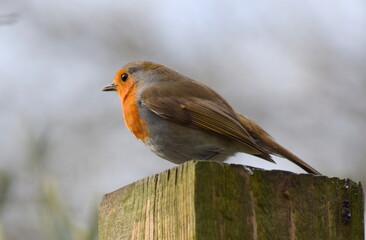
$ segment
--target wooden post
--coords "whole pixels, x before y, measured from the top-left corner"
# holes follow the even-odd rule
[[[271,171],[255,170],[251,174],[242,165],[224,164],[207,161],[191,161],[177,167],[147,178],[138,181],[106,195],[99,208],[99,240],[138,239],[176,239],[187,240],[244,239],[340,239],[364,239],[364,225],[363,218],[364,214],[363,191],[360,183],[355,183],[348,179],[329,178],[325,176],[316,176],[305,174],[296,174],[288,172],[275,170]]]

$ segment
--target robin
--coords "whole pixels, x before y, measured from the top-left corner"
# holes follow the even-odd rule
[[[220,95],[208,87],[165,66],[151,62],[140,61],[130,63],[118,70],[111,85],[104,87],[102,91],[117,91],[121,101],[125,123],[128,129],[152,151],[159,156],[172,162],[179,164],[191,160],[210,160],[222,162],[237,152],[244,152],[274,163],[271,155],[275,155],[289,160],[311,174],[321,175],[319,172],[279,144],[263,129],[252,120],[235,111]]]

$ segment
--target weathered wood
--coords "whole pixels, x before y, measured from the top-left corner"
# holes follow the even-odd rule
[[[192,161],[161,173],[138,181],[106,195],[99,209],[99,240],[136,239],[180,239],[184,240],[245,239],[339,239],[364,239],[364,224],[363,219],[364,211],[362,186],[349,180],[304,174],[297,174],[276,170],[272,171],[256,170],[251,175],[242,165],[232,165],[206,161]]]

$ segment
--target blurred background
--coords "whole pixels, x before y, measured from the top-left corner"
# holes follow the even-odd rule
[[[0,0],[0,240],[27,239],[96,239],[96,225],[97,207],[104,195],[132,182],[175,166],[149,152],[124,126],[119,99],[115,93],[101,91],[102,87],[110,83],[117,69],[130,61],[141,60],[156,61],[204,83],[216,90],[240,112],[250,117],[267,130],[282,144],[325,175],[365,182],[366,158],[366,2],[361,0],[344,1],[338,0],[317,1],[313,0],[296,1],[286,0],[240,1],[165,1],[70,0],[60,1],[34,0]],[[298,172],[304,172],[287,161],[276,157],[277,165],[243,154],[238,154],[228,162],[270,169],[276,168]]]

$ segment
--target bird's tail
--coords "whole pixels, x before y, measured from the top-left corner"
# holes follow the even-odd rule
[[[279,144],[263,129],[252,120],[238,113],[239,119],[242,125],[252,137],[257,144],[264,152],[288,159],[289,160],[303,169],[307,172],[313,174],[318,175],[322,174],[308,164],[295,155]]]

